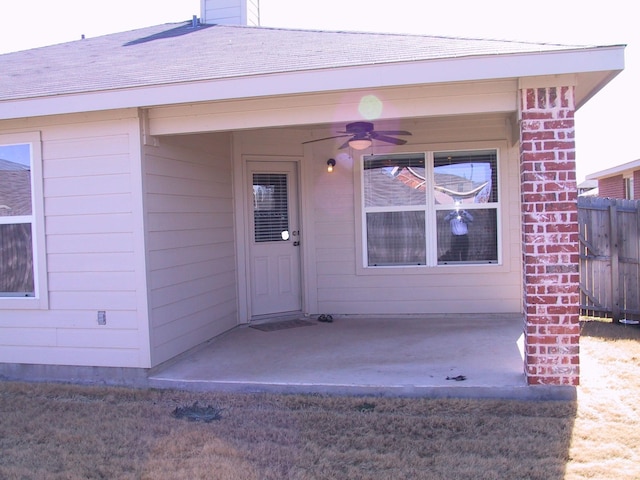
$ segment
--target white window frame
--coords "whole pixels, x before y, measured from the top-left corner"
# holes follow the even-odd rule
[[[25,297],[0,295],[0,309],[49,309],[45,243],[45,234],[42,153],[41,136],[40,132],[25,132],[27,133],[5,134],[0,135],[0,145],[4,146],[26,144],[30,144],[31,156],[31,194],[32,210],[31,215],[16,217],[0,217],[0,224],[31,223],[32,240],[34,287],[34,296]]]
[[[630,200],[634,200],[634,178],[633,173],[624,176],[624,189],[625,199]]]
[[[497,262],[489,263],[463,263],[438,264],[437,257],[437,231],[429,227],[435,224],[436,210],[449,210],[451,206],[436,206],[432,192],[427,188],[426,205],[419,210],[426,210],[426,265],[409,265],[369,266],[367,257],[366,214],[369,210],[365,209],[364,202],[364,174],[363,161],[370,153],[362,153],[354,159],[355,190],[357,211],[356,216],[356,250],[357,258],[356,275],[419,274],[435,274],[442,273],[443,269],[450,269],[477,273],[502,271],[506,268],[503,262],[503,242],[502,207],[505,201],[502,185],[505,169],[501,158],[506,147],[499,142],[475,142],[471,144],[457,144],[427,145],[428,148],[407,150],[403,149],[390,149],[380,148],[376,149],[375,155],[413,154],[419,155],[424,153],[427,183],[432,185],[434,180],[434,155],[437,153],[488,150],[495,150],[496,154],[498,201],[490,205],[496,210],[497,232]],[[479,204],[477,208],[487,208]],[[408,209],[402,206],[403,211]]]

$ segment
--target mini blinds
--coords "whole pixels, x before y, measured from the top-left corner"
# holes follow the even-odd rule
[[[499,254],[498,247],[499,230],[498,213],[499,203],[497,150],[487,150],[377,155],[363,157],[362,185],[364,217],[363,230],[366,239],[364,259],[367,267],[498,263]]]
[[[497,151],[478,151],[476,152],[451,152],[434,154],[434,184],[436,204],[460,203],[471,203],[478,204],[498,202],[497,161]]]
[[[253,177],[254,237],[256,243],[282,241],[288,238],[289,227],[287,174],[255,173]]]

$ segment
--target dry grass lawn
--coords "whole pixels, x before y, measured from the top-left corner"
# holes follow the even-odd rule
[[[640,392],[640,328],[590,321],[583,325],[582,352],[583,380],[577,402],[530,402],[479,400],[432,400],[428,399],[214,394],[45,384],[0,382],[0,479],[239,479],[572,479],[640,479],[640,433],[638,400]],[[196,401],[200,407],[213,407],[200,413],[212,415],[210,423],[174,417],[174,409],[192,407]]]

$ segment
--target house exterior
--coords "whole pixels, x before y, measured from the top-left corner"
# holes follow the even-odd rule
[[[619,199],[636,200],[640,199],[640,159],[590,174],[585,177],[589,180],[597,181],[598,192],[598,196]]]
[[[595,180],[585,180],[578,185],[578,196],[597,196],[598,192],[598,182]]]
[[[24,280],[0,283],[0,361],[6,370],[24,365],[98,367],[144,372],[242,323],[285,314],[353,314],[522,313],[527,382],[531,385],[576,385],[579,380],[579,282],[574,130],[574,113],[623,69],[623,46],[587,47],[421,36],[288,30],[257,27],[257,1],[216,2],[203,1],[203,23],[187,22],[153,27],[0,56],[0,154],[6,169],[0,171],[0,218],[1,276]],[[17,196],[31,201],[19,215],[11,213],[18,198],[2,193],[15,183],[4,173],[10,168],[13,176],[30,172],[30,189]]]

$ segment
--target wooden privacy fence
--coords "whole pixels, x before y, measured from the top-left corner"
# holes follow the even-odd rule
[[[580,269],[581,313],[588,316],[608,317],[617,322],[621,320],[640,320],[640,201],[590,197],[578,197],[578,211],[580,246]]]

